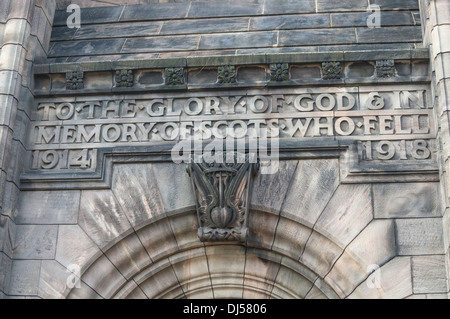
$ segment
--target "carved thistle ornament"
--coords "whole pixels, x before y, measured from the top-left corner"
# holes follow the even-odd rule
[[[248,233],[248,215],[250,203],[250,197],[253,177],[258,167],[258,163],[253,163],[251,155],[232,152],[228,152],[220,154],[216,154],[211,158],[199,157],[192,161],[188,168],[188,172],[192,181],[197,207],[197,215],[199,224],[198,233],[199,238],[202,242],[213,241],[233,241],[242,242],[246,241]]]

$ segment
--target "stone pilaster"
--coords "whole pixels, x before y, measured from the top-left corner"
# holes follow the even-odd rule
[[[0,6],[0,145],[0,266],[0,296],[9,295],[10,278],[9,271],[15,267],[13,257],[14,252],[15,222],[15,214],[19,192],[18,188],[23,156],[25,152],[24,142],[26,126],[30,117],[30,108],[33,103],[33,84],[32,69],[33,63],[45,61],[49,47],[51,28],[55,7],[55,0],[2,0]]]
[[[446,253],[447,279],[447,293],[450,286],[450,204],[450,146],[449,144],[450,136],[450,44],[448,41],[448,35],[450,32],[450,3],[446,0],[421,0],[420,3],[422,18],[422,26],[424,34],[424,45],[430,47],[431,69],[433,79],[432,84],[434,101],[433,101],[436,111],[436,116],[439,122],[438,139],[440,141],[441,177],[442,190],[444,243]]]

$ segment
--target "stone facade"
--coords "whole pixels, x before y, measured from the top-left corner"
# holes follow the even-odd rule
[[[0,215],[0,298],[307,298],[448,298],[450,284],[448,156],[449,124],[447,119],[449,50],[445,36],[449,34],[450,8],[446,0],[369,1],[380,8],[381,24],[374,28],[367,26],[373,12],[367,9],[368,1],[221,1],[168,1],[60,1],[22,0],[0,2]],[[240,164],[237,155],[225,164],[216,158],[193,163],[197,149],[207,146],[227,151],[230,140],[235,150],[248,155]],[[69,14],[65,9],[71,3],[82,5],[80,29],[66,26]],[[250,162],[255,139],[257,143],[255,162]]]

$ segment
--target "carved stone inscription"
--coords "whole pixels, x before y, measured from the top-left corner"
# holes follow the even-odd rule
[[[364,160],[420,160],[431,159],[431,141],[435,135],[432,112],[428,97],[429,93],[426,86],[415,85],[411,86],[285,89],[220,92],[203,92],[66,98],[51,98],[39,100],[30,132],[28,148],[33,152],[31,168],[40,170],[59,169],[89,169],[94,164],[97,149],[105,147],[151,145],[155,142],[169,141],[174,142],[195,138],[205,141],[217,139],[272,138],[284,140],[315,141],[319,142],[330,140],[346,143],[358,142]]]

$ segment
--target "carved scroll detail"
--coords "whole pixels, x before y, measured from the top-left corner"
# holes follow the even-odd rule
[[[243,242],[247,239],[248,233],[248,216],[250,201],[251,187],[254,173],[258,168],[258,164],[253,161],[251,155],[232,152],[227,152],[220,154],[215,154],[214,159],[202,157],[193,160],[188,169],[195,195],[197,208],[197,214],[199,225],[198,234],[200,241],[234,241]]]

